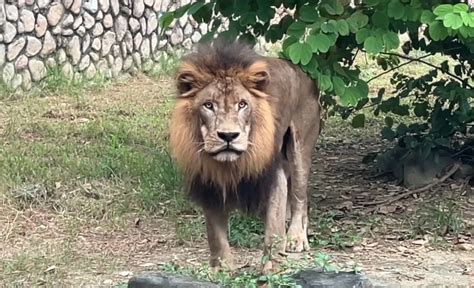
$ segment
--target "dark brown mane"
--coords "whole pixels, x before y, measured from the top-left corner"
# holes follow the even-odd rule
[[[248,68],[258,60],[263,57],[258,54],[248,45],[237,41],[233,42],[222,40],[217,40],[209,44],[203,44],[197,45],[195,51],[182,58],[183,62],[191,63],[196,67],[198,67],[204,72],[215,77],[218,76],[222,76],[222,71],[226,74],[232,74],[238,71],[244,70]],[[229,77],[234,75],[225,75]]]

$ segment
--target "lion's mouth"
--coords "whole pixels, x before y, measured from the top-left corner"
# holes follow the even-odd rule
[[[210,153],[212,157],[213,156],[216,156],[222,153],[230,153],[238,155],[240,155],[244,152],[240,150],[238,150],[229,146],[227,146],[215,152]]]

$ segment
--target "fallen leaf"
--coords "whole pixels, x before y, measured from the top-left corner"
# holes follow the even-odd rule
[[[48,273],[53,272],[58,268],[56,265],[51,265],[53,266],[49,266],[44,272],[44,273]]]

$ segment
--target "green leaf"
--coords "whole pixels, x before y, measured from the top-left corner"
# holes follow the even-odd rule
[[[331,78],[330,76],[322,74],[319,74],[318,80],[319,88],[323,91],[327,91],[332,89],[333,88]]]
[[[337,0],[330,0],[323,4],[322,3],[322,8],[324,8],[328,14],[333,15],[339,15],[343,14],[344,10],[344,8],[341,3]]]
[[[289,47],[294,43],[299,41],[298,40],[296,37],[291,36],[287,38],[286,38],[283,43],[282,46],[282,50],[284,51],[288,51]]]
[[[301,56],[303,48],[302,49],[303,44],[299,42],[295,42],[297,43],[294,43],[288,48],[290,60],[295,64],[296,64],[300,63],[301,59]]]
[[[363,28],[358,31],[357,30],[356,37],[356,41],[358,44],[362,44],[371,34],[371,30],[370,30],[366,28]]]
[[[313,23],[319,19],[319,15],[317,10],[316,10],[314,5],[305,5],[301,7],[299,11],[299,19],[305,22],[312,23]]]
[[[372,54],[376,54],[382,51],[383,47],[383,41],[379,37],[373,36],[369,36],[364,42],[364,48],[367,52]]]
[[[321,24],[321,30],[325,33],[330,33],[337,32],[337,22],[334,20],[328,20],[330,21]]]
[[[288,35],[293,36],[297,38],[299,38],[305,33],[306,25],[305,23],[301,22],[294,22],[288,27],[287,32]]]
[[[469,6],[467,4],[463,3],[459,3],[455,4],[453,8],[453,12],[456,13],[460,14],[462,12],[468,12],[469,10]]]
[[[347,22],[343,19],[341,19],[337,21],[337,28],[338,32],[341,36],[345,36],[349,35],[349,26]]]
[[[454,11],[454,7],[452,5],[448,4],[444,4],[437,6],[433,11],[436,16],[443,16],[447,14],[451,13]]]
[[[199,23],[209,23],[212,17],[213,9],[213,3],[207,3],[199,9],[194,13],[193,14],[193,18]]]
[[[444,40],[448,35],[448,33],[446,29],[441,22],[437,21],[432,23],[429,25],[429,33],[432,39],[436,41]]]
[[[379,4],[381,0],[364,0],[363,3],[365,6],[370,7],[377,6]]]
[[[187,12],[190,7],[190,4],[189,4],[182,6],[174,11],[174,16],[175,18],[179,18],[183,16]]]
[[[368,85],[365,81],[361,80],[358,80],[356,87],[355,86],[358,96],[358,100],[361,99],[366,98],[368,97],[369,89]]]
[[[333,76],[332,79],[334,90],[337,96],[338,95],[344,95],[346,87],[345,83],[344,82],[341,78],[337,76]]]
[[[371,20],[374,26],[379,27],[377,28],[387,29],[389,25],[389,18],[385,11],[375,11],[371,18]]]
[[[397,49],[398,48],[400,44],[400,40],[398,34],[397,34],[394,32],[390,31],[383,35],[383,41],[386,49],[389,50]]]
[[[450,14],[446,14],[443,21],[444,26],[447,27],[451,28],[455,30],[459,29],[463,24],[463,20],[462,20],[461,16],[458,15],[453,13],[448,13]]]
[[[202,7],[204,6],[204,3],[202,2],[197,2],[193,4],[192,4],[188,11],[188,14],[192,15],[196,12]]]
[[[313,54],[312,50],[310,45],[306,43],[303,43],[301,49],[302,49],[301,52],[300,60],[302,65],[306,65],[311,61]]]
[[[355,87],[348,87],[345,89],[345,93],[343,95],[339,95],[340,100],[342,105],[347,107],[350,106],[356,105],[358,101],[358,93]]]
[[[320,52],[324,53],[328,52],[328,51],[331,46],[331,41],[327,35],[320,33],[321,34],[314,35],[310,35],[307,40],[313,52]]]
[[[392,128],[393,126],[393,122],[394,124],[393,118],[389,116],[386,116],[384,119],[384,121],[385,123],[388,128]]]
[[[385,127],[381,130],[381,133],[382,139],[393,140],[396,136],[396,134],[391,128]]]
[[[365,123],[365,115],[363,114],[357,114],[359,115],[354,116],[351,123],[353,128],[360,128],[364,127]]]
[[[421,17],[420,21],[424,24],[431,24],[434,20],[435,22],[435,16],[432,12],[428,10],[424,10],[421,15]]]
[[[392,0],[389,4],[387,13],[389,17],[396,19],[402,19],[405,15],[405,6],[402,4],[397,0]]]
[[[160,23],[160,27],[164,28],[162,29],[166,28],[173,22],[174,18],[174,13],[172,12],[165,12],[161,17],[159,21]]]
[[[241,15],[240,20],[239,18],[239,22],[242,26],[246,27],[244,26],[254,25],[256,22],[256,13],[251,11],[252,12],[247,12]]]
[[[363,12],[359,10],[352,14],[347,20],[350,26],[354,26],[357,30],[358,29],[365,27],[368,24],[369,20],[368,16],[364,14],[363,13]]]
[[[469,27],[474,28],[474,13],[469,13],[469,19],[467,21],[468,23],[467,24]]]

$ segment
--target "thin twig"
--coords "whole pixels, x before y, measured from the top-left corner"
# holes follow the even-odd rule
[[[452,73],[444,70],[440,67],[428,62],[421,59],[415,58],[408,56],[396,53],[390,52],[380,52],[380,54],[386,55],[395,56],[399,57],[403,59],[416,61],[436,69],[439,70],[455,79],[464,84],[468,87],[474,89],[474,86],[471,85],[463,80],[463,79]]]
[[[377,202],[372,202],[372,205],[378,205],[368,210],[369,213],[375,211],[381,207],[382,206],[390,205],[391,204],[411,195],[418,193],[424,192],[428,190],[434,186],[441,183],[445,181],[450,177],[460,168],[460,164],[459,163],[455,163],[447,173],[442,177],[420,188],[402,193],[391,199]]]
[[[415,59],[410,60],[399,65],[395,67],[393,67],[373,77],[368,80],[367,79],[367,83],[371,82],[371,81],[393,71],[411,63],[427,57],[432,56],[431,54],[428,54],[424,55]]]

